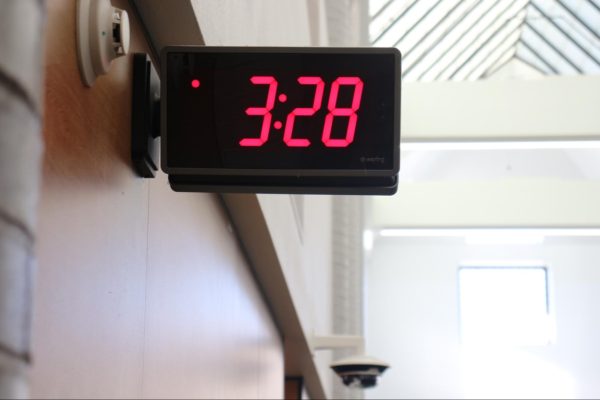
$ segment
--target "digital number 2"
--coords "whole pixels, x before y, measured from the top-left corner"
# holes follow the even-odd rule
[[[308,139],[302,138],[293,138],[293,130],[296,116],[312,116],[321,108],[325,84],[320,77],[303,76],[298,78],[298,83],[302,85],[316,85],[312,107],[308,108],[296,108],[287,115],[284,133],[284,141],[288,147],[308,147],[311,143]]]

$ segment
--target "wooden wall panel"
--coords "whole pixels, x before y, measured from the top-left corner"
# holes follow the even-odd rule
[[[81,83],[76,59],[75,36],[75,0],[48,0],[44,133],[46,151],[38,233],[38,269],[33,328],[32,396],[62,398],[194,397],[199,398],[238,397],[281,397],[283,393],[283,356],[281,340],[234,237],[228,229],[228,221],[215,195],[172,193],[162,173],[156,180],[143,180],[133,175],[129,160],[131,56],[114,61],[108,75],[99,78],[91,89]],[[147,50],[137,21],[132,18],[132,51]],[[128,9],[128,2],[113,0],[114,5]]]

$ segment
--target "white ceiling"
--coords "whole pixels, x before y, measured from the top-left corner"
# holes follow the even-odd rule
[[[399,176],[400,182],[421,182],[442,181],[447,182],[465,180],[498,180],[505,179],[538,178],[570,180],[591,180],[600,181],[600,148],[595,149],[576,149],[562,150],[558,149],[518,150],[496,150],[410,151],[402,154],[402,166]]]

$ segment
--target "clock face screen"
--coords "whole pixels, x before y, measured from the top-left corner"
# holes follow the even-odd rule
[[[283,170],[306,171],[315,170],[390,171],[397,170],[399,127],[399,55],[395,50],[351,53],[297,52],[277,51],[255,52],[168,51],[162,60],[166,63],[166,120],[166,168],[187,169]]]

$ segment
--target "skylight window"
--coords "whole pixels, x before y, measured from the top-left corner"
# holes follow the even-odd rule
[[[425,1],[413,0],[370,0],[369,8],[370,20],[369,28],[371,45],[376,46],[390,46],[399,48],[403,55],[403,77],[405,81],[459,80],[474,80],[488,78],[514,60],[514,65],[526,64],[541,75],[600,74],[600,0],[438,0]]]

